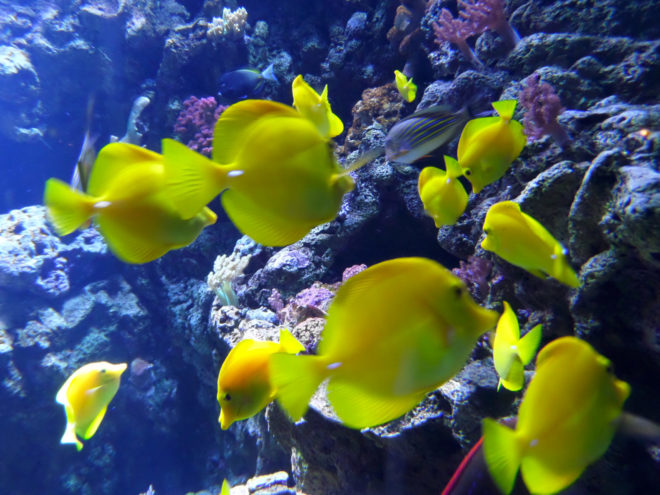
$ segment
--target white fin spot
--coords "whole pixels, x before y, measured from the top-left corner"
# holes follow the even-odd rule
[[[327,364],[327,369],[330,370],[334,370],[340,367],[343,364],[340,362],[334,362],[336,363],[332,363],[328,365]]]
[[[231,170],[233,171],[228,172],[227,176],[230,177],[236,177],[240,176],[244,174],[244,171],[242,170]]]
[[[533,448],[534,447],[538,444],[538,439],[532,439],[529,444],[529,446]]]
[[[93,206],[97,209],[101,209],[106,208],[112,204],[108,201],[99,201]]]
[[[552,260],[556,260],[557,259],[557,255],[556,254],[552,254],[551,257]]]

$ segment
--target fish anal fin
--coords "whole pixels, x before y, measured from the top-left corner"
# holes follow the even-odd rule
[[[107,410],[107,405],[99,413],[90,424],[87,429],[82,436],[83,439],[86,440],[90,438],[94,435],[101,423]]]
[[[530,492],[537,493],[557,493],[572,484],[582,473],[585,467],[584,465],[571,469],[564,465],[561,469],[556,469],[544,459],[540,459],[535,456],[528,455],[522,460],[521,467],[521,473],[524,481]]]
[[[137,237],[131,233],[119,222],[100,216],[98,220],[99,227],[111,251],[119,258],[127,263],[138,264],[146,263],[154,260],[162,256],[169,251],[171,247],[154,244],[150,239]]]

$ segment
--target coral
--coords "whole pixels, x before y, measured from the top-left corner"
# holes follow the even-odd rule
[[[294,326],[309,318],[320,317],[325,316],[328,308],[338,284],[330,286],[316,281],[311,287],[304,289],[292,298],[284,305],[281,294],[274,288],[268,300],[272,307],[276,312],[280,321],[284,324]]]
[[[240,39],[244,33],[248,15],[247,11],[244,7],[240,7],[232,12],[228,7],[223,8],[222,17],[214,17],[212,21],[208,26],[206,35],[208,39]]]
[[[433,22],[432,26],[436,37],[434,42],[441,44],[445,42],[449,42],[455,44],[470,63],[475,66],[480,67],[484,65],[477,57],[472,49],[467,43],[466,39],[469,37],[479,33],[479,32],[474,24],[464,19],[454,18],[449,10],[443,8],[437,20]]]
[[[459,0],[458,5],[463,8],[459,15],[465,20],[472,25],[477,33],[483,32],[487,29],[491,29],[497,32],[503,39],[507,45],[511,48],[515,47],[520,40],[520,37],[507,21],[505,10],[505,0]]]
[[[220,255],[215,259],[213,271],[208,275],[207,280],[208,287],[215,292],[218,298],[224,305],[237,306],[237,300],[236,295],[232,286],[232,281],[239,276],[242,275],[250,260],[251,256],[244,256],[235,250],[231,255]]]
[[[562,148],[567,145],[570,139],[566,132],[557,121],[558,115],[564,111],[559,98],[550,84],[541,81],[538,74],[533,74],[525,80],[525,84],[519,95],[520,104],[526,111],[523,120],[525,134],[535,141],[545,134],[550,134]]]
[[[128,119],[126,133],[119,141],[128,143],[140,146],[143,134],[138,127],[138,120],[144,109],[151,103],[151,99],[148,96],[142,95],[134,100]]]
[[[478,300],[482,300],[487,296],[489,288],[487,279],[491,272],[492,264],[489,260],[474,256],[469,256],[467,263],[462,260],[459,261],[459,268],[452,269],[452,273],[465,282],[472,296]]]
[[[420,26],[423,17],[430,2],[425,0],[402,0],[401,4],[397,8],[394,20],[394,24],[387,34],[387,38],[391,45],[397,48],[399,54],[406,56],[408,59],[403,71],[406,75],[411,76],[413,71],[411,65],[413,57],[418,50],[423,38]]]
[[[343,271],[342,276],[342,283],[346,282],[348,279],[354,276],[363,271],[367,268],[367,265],[363,264],[358,264],[360,265],[355,265],[348,267]]]
[[[199,98],[191,96],[183,102],[183,107],[177,117],[174,130],[179,136],[182,141],[187,141],[188,147],[205,155],[210,157],[212,151],[213,133],[215,125],[220,115],[228,107],[218,104],[214,97]]]

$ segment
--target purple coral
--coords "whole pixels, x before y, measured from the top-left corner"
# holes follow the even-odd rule
[[[564,109],[558,96],[550,84],[541,82],[538,74],[533,74],[524,81],[524,86],[519,95],[521,105],[526,111],[523,118],[525,135],[534,140],[538,139],[545,134],[551,135],[563,149],[570,141],[570,137],[557,121],[558,115],[562,113]]]
[[[176,119],[174,130],[180,137],[182,141],[187,141],[187,146],[192,149],[207,156],[211,156],[212,148],[214,127],[220,115],[228,107],[218,104],[214,97],[199,98],[191,96],[183,102],[183,107]]]
[[[506,5],[505,0],[458,0],[458,5],[463,8],[459,15],[467,22],[471,24],[477,33],[484,32],[487,28],[496,31],[503,39],[508,46],[512,48],[516,46],[520,40],[520,37],[507,20],[505,10]]]
[[[456,45],[470,63],[476,66],[482,66],[483,64],[477,57],[471,48],[467,43],[466,39],[469,37],[479,33],[481,31],[476,31],[476,26],[467,20],[454,18],[449,10],[443,8],[437,20],[432,25],[436,37],[435,42],[439,44],[447,41]]]
[[[482,300],[487,296],[489,287],[487,279],[491,271],[492,263],[486,259],[473,256],[469,256],[467,263],[462,260],[459,261],[459,268],[452,269],[452,273],[461,279],[467,286],[470,293],[475,299]]]

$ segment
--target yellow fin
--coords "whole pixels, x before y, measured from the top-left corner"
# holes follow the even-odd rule
[[[73,189],[67,184],[57,179],[51,178],[46,181],[44,193],[44,203],[48,210],[49,218],[59,235],[66,235],[74,231],[80,227],[89,219],[93,212],[93,198],[83,193]]]
[[[70,420],[68,420],[66,428],[60,442],[62,444],[72,444],[76,445],[77,451],[82,450],[83,444],[76,435],[75,430],[75,423]],[[67,411],[67,418],[69,418],[68,409]]]
[[[291,334],[289,330],[285,329],[281,329],[279,342],[282,348],[283,352],[290,354],[296,354],[305,350],[305,347]]]
[[[540,323],[534,327],[526,334],[520,340],[518,344],[518,354],[523,365],[529,364],[533,359],[537,351],[541,341],[542,333],[542,325]]]
[[[280,103],[267,100],[245,100],[232,105],[223,112],[215,126],[212,157],[214,161],[220,164],[229,164],[234,162],[244,146],[244,139],[250,126],[262,117],[278,115],[299,118],[299,114],[291,107]]]
[[[94,435],[101,423],[107,410],[107,405],[99,413],[90,424],[89,426],[82,436],[82,438],[86,440],[90,438]]]
[[[172,247],[155,244],[148,238],[144,238],[135,236],[128,232],[121,222],[119,222],[102,215],[98,217],[97,222],[102,233],[110,249],[118,258],[127,263],[138,264],[146,263],[154,260],[164,255]]]
[[[574,481],[578,479],[586,467],[586,464],[572,469],[566,466],[561,469],[554,469],[546,463],[538,460],[533,456],[528,456],[522,460],[521,473],[526,486],[533,493],[538,493],[545,494],[556,493],[571,485]]]
[[[450,178],[457,178],[463,175],[463,171],[459,164],[457,160],[450,156],[444,155],[444,159],[446,170],[446,175]]]
[[[427,183],[433,179],[437,177],[441,178],[446,176],[446,172],[436,167],[429,166],[422,169],[419,175],[418,182],[418,190],[421,196],[422,190]]]
[[[171,139],[163,139],[162,144],[166,178],[166,191],[180,213],[183,219],[189,219],[197,215],[199,211],[217,196],[226,186],[226,179],[229,168],[220,166],[204,156],[190,149],[181,143]]]
[[[332,112],[328,97],[328,89],[327,84],[320,96],[303,78],[302,75],[298,75],[292,83],[293,105],[303,117],[311,121],[315,126],[320,134],[325,138],[331,138],[343,132],[343,122]]]
[[[515,481],[521,462],[521,454],[515,431],[505,426],[490,418],[483,419],[483,451],[487,466],[493,480],[502,493],[506,495],[510,494],[513,489]]]
[[[328,398],[336,414],[346,426],[358,429],[376,426],[398,418],[414,408],[425,396],[426,392],[397,396],[382,396],[371,394],[363,389],[343,380],[331,379],[328,385]]]
[[[220,495],[230,495],[230,487],[228,481],[225,479],[224,478],[222,485]]]
[[[87,189],[87,193],[92,196],[102,196],[106,189],[122,171],[137,164],[144,163],[162,162],[162,156],[145,148],[126,143],[117,142],[108,144],[101,149],[95,161],[91,172]]]
[[[464,127],[459,140],[457,154],[458,162],[461,163],[466,159],[466,155],[472,151],[472,148],[475,144],[475,136],[484,129],[492,125],[500,122],[500,117],[484,117],[470,120]]]
[[[275,215],[270,211],[261,207],[239,192],[231,189],[222,194],[222,204],[228,216],[240,231],[251,238],[256,242],[268,246],[283,246],[291,244],[302,239],[317,223],[294,223]]]
[[[495,102],[491,104],[500,117],[506,120],[511,120],[513,117],[517,103],[517,100],[503,100]]]
[[[278,353],[272,355],[270,359],[270,374],[271,384],[275,388],[277,401],[287,413],[293,421],[298,421],[307,411],[309,401],[320,384],[325,379],[325,375],[319,366],[319,357],[306,355],[300,356],[290,354]]]

